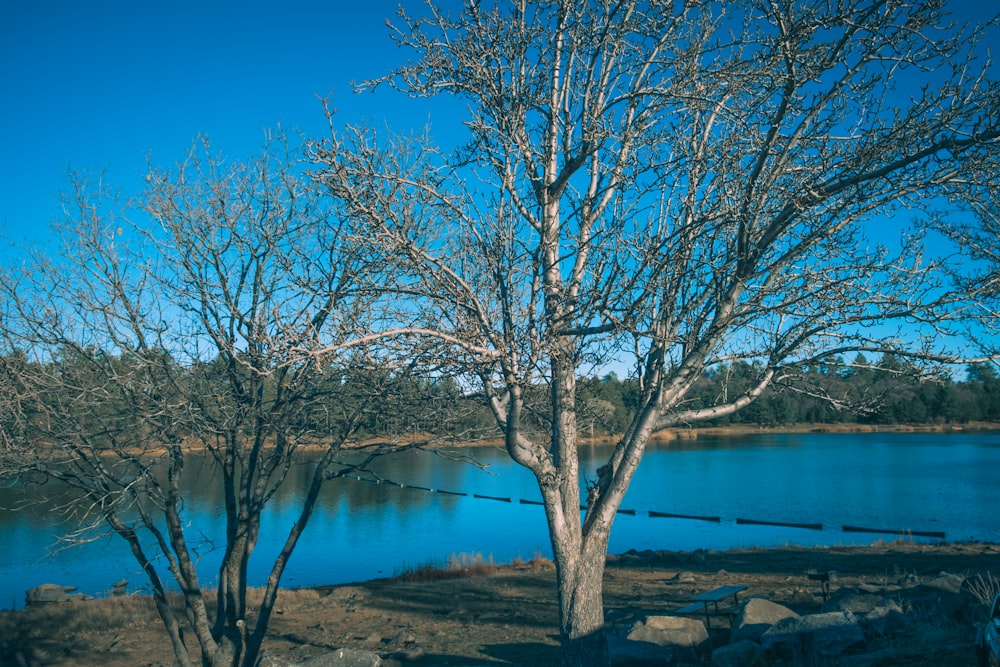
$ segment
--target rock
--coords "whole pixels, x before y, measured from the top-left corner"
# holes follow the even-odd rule
[[[857,614],[864,614],[869,612],[877,607],[885,604],[885,600],[875,595],[861,594],[847,594],[841,597],[831,598],[823,607],[823,612],[842,611],[847,611]]]
[[[421,648],[417,646],[411,646],[397,651],[392,655],[396,659],[405,662],[415,662],[423,659],[426,655],[425,651]]]
[[[965,578],[955,574],[942,573],[941,575],[933,579],[923,582],[922,586],[929,589],[956,594],[960,593],[965,582]]]
[[[861,594],[863,595],[849,595],[835,600],[831,600],[829,604],[824,606],[824,610],[849,612],[855,615],[865,634],[868,638],[883,636],[890,632],[905,629],[907,625],[907,621],[901,607],[896,601],[873,595]]]
[[[111,595],[117,597],[126,595],[127,591],[128,583],[127,579],[122,579],[112,584]]]
[[[862,583],[857,586],[857,591],[861,593],[872,594],[882,594],[886,592],[885,587],[867,583]]]
[[[341,648],[327,654],[313,658],[299,664],[299,667],[382,667],[382,658],[374,652],[345,648]]]
[[[921,585],[900,591],[897,596],[903,606],[909,611],[913,611],[950,618],[955,618],[960,614],[965,596],[961,594],[925,585]]]
[[[843,657],[837,661],[838,667],[877,667],[887,664],[892,664],[899,660],[900,654],[899,650],[893,647],[889,647],[878,651],[856,655]]]
[[[891,602],[885,606],[877,608],[867,614],[859,620],[866,637],[877,639],[896,634],[909,632],[912,627],[911,622],[896,602]]]
[[[610,665],[614,667],[669,667],[675,664],[674,652],[671,648],[643,641],[635,641],[609,634],[606,638],[606,644]]]
[[[404,645],[416,643],[416,637],[411,632],[405,631],[401,631],[388,641],[395,645]]]
[[[735,642],[748,639],[756,641],[770,628],[780,621],[789,618],[795,618],[800,616],[795,612],[782,605],[761,598],[751,598],[739,606],[733,622],[730,641]]]
[[[696,575],[689,571],[682,571],[677,574],[672,580],[678,583],[694,583],[696,580]]]
[[[694,648],[708,640],[708,633],[703,622],[693,619],[674,616],[649,616],[645,620],[635,623],[629,631],[626,638],[632,641],[642,641],[651,643],[661,646],[674,646],[688,648]]]
[[[818,605],[816,596],[811,592],[801,589],[795,589],[788,597],[788,603],[800,607],[814,607]]]
[[[71,592],[76,590],[76,587],[64,586],[53,584],[43,584],[26,591],[26,606],[67,602],[77,596],[69,596]]]
[[[716,649],[711,655],[712,663],[715,667],[752,667],[759,663],[762,653],[760,645],[753,641],[743,640]]]
[[[781,652],[791,650],[793,654],[799,651],[812,652],[821,657],[836,657],[865,642],[864,634],[855,616],[850,612],[828,612],[784,619],[778,622],[761,636],[762,647],[766,650],[777,650]]]

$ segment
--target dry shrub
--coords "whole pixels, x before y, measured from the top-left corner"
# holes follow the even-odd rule
[[[402,581],[413,582],[430,581],[467,576],[493,574],[501,568],[494,563],[492,555],[485,559],[480,553],[469,554],[465,553],[450,555],[444,566],[432,562],[413,568],[405,568],[396,574],[396,578]]]
[[[486,559],[479,553],[470,554],[466,553],[449,555],[447,566],[447,570],[460,576],[467,575],[481,575],[494,573],[500,568],[494,563],[492,554]]]
[[[998,593],[1000,593],[1000,579],[989,571],[985,573],[978,573],[974,576],[969,578],[966,585],[969,591],[978,603],[990,607]]]

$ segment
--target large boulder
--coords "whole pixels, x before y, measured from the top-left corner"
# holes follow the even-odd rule
[[[763,633],[777,623],[787,618],[795,618],[800,615],[784,606],[762,598],[751,598],[738,607],[733,620],[730,642],[738,642],[746,639],[758,641]]]
[[[959,575],[942,572],[939,576],[923,582],[922,586],[928,589],[950,593],[957,594],[961,592],[966,579]]]
[[[880,596],[869,594],[847,593],[840,596],[832,598],[825,603],[822,609],[823,612],[844,611],[848,611],[856,615],[869,613],[876,608],[885,604],[885,599]]]
[[[954,580],[940,578],[929,585],[925,584],[909,587],[896,593],[896,597],[909,612],[916,612],[948,618],[958,618],[961,614],[965,601],[969,598],[965,592],[954,592],[950,589],[954,584]]]
[[[850,612],[856,617],[866,636],[870,638],[882,637],[892,632],[903,630],[908,626],[908,622],[900,605],[894,600],[871,594],[858,594],[844,596],[830,601],[823,609],[827,611]]]
[[[608,653],[609,660],[611,667],[671,667],[676,664],[676,658],[673,647],[666,647],[648,642],[631,640],[609,634],[606,638],[606,649]]]
[[[762,654],[761,647],[758,643],[748,640],[742,640],[716,649],[711,655],[713,667],[753,667],[759,663]]]
[[[68,602],[76,597],[70,595],[77,587],[65,586],[53,584],[43,584],[26,591],[26,605],[29,606]]]
[[[761,638],[761,643],[764,649],[783,653],[790,652],[794,655],[805,653],[827,658],[840,656],[849,650],[865,644],[865,637],[856,617],[850,612],[828,612],[784,619],[780,621],[764,633]]]
[[[674,616],[649,616],[643,621],[636,622],[629,631],[626,638],[633,641],[643,641],[663,646],[674,646],[686,648],[696,648],[708,640],[708,633],[704,623],[698,620]]]

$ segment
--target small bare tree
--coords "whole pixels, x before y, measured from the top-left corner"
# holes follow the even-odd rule
[[[125,539],[148,580],[179,665],[256,665],[286,564],[312,513],[323,481],[392,447],[350,449],[350,464],[334,465],[365,412],[379,396],[379,382],[348,383],[343,379],[366,364],[366,354],[357,343],[370,337],[383,311],[371,286],[382,268],[365,258],[309,182],[299,177],[299,156],[282,136],[275,136],[256,160],[230,163],[200,144],[173,170],[150,169],[144,194],[136,206],[119,208],[101,184],[76,176],[65,219],[47,252],[1,277],[4,400],[0,403],[4,469],[29,483],[59,480],[74,491],[74,510]],[[189,529],[181,480],[193,467],[192,457],[204,457],[213,466],[224,497],[225,536],[210,536],[223,547],[216,592],[205,589],[195,565],[206,544]],[[289,478],[292,466],[311,466],[302,504],[270,569],[260,607],[247,607],[248,565],[258,542],[262,513]],[[181,592],[184,614],[179,617],[167,598],[171,587]]]
[[[388,85],[415,96],[453,94],[469,102],[468,143],[450,160],[421,139],[379,143],[373,132],[350,127],[316,149],[323,180],[351,216],[369,221],[371,250],[402,259],[390,287],[411,298],[427,332],[443,343],[443,359],[480,391],[504,435],[510,457],[534,472],[543,498],[557,571],[561,637],[566,665],[602,663],[602,578],[611,523],[654,431],[733,413],[754,401],[766,387],[790,381],[803,366],[863,352],[890,352],[918,359],[946,359],[945,337],[965,303],[915,235],[889,233],[957,179],[977,177],[968,166],[998,150],[1000,90],[970,56],[976,33],[949,23],[943,2],[890,0],[717,2],[468,0],[455,15],[429,2],[425,18],[401,17],[394,35],[418,56],[414,62],[367,86]],[[639,409],[608,458],[596,471],[580,471],[577,374],[610,364],[628,364],[640,385]],[[690,388],[709,369],[741,360],[756,373],[747,384],[705,407],[688,403]],[[547,387],[547,433],[528,432],[525,395]]]

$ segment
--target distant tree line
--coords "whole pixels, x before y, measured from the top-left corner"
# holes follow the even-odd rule
[[[701,423],[699,427],[736,424],[768,427],[801,423],[833,423],[887,425],[955,424],[984,421],[1000,421],[1000,376],[993,365],[975,364],[966,367],[964,381],[940,374],[929,376],[911,363],[887,354],[871,364],[862,353],[849,362],[841,358],[831,358],[826,362],[802,368],[800,373],[768,389],[755,401],[739,412]],[[638,391],[635,381],[619,379],[614,373],[581,381],[581,409],[597,433],[618,433],[628,423]],[[761,370],[753,364],[737,362],[709,371],[698,381],[691,394],[691,409],[709,406],[747,390]]]
[[[802,368],[799,373],[768,389],[755,401],[741,411],[709,421],[699,422],[698,426],[749,425],[768,427],[805,423],[887,425],[957,424],[975,422],[1000,422],[1000,375],[992,364],[973,364],[966,367],[964,380],[941,374],[929,375],[911,362],[886,354],[873,364],[861,353],[852,360],[832,357],[825,362]],[[634,414],[640,394],[638,382],[609,373],[603,376],[579,378],[577,408],[583,436],[605,436],[623,433]],[[742,361],[714,369],[702,376],[693,388],[687,408],[696,409],[717,404],[720,400],[731,399],[751,388],[762,369]],[[540,394],[531,404],[531,425],[541,433],[548,427],[549,418]],[[471,409],[463,412],[467,432],[482,432],[489,424],[485,412],[479,416]]]
[[[699,422],[698,426],[749,425],[770,427],[803,423],[889,425],[957,424],[975,422],[1000,422],[1000,375],[992,364],[974,364],[966,367],[964,380],[942,374],[929,374],[909,361],[887,354],[873,364],[861,353],[850,361],[837,357],[805,368],[772,387],[742,411],[713,420]],[[440,441],[464,441],[498,437],[494,419],[477,396],[467,394],[454,379],[417,377],[400,370],[376,374],[369,370],[338,379],[330,391],[343,411],[351,395],[370,402],[357,431],[359,437],[390,437],[419,432],[433,435]],[[577,413],[582,436],[589,437],[623,434],[634,415],[641,395],[638,382],[612,372],[603,375],[578,378]],[[751,388],[762,369],[752,364],[737,362],[706,372],[692,389],[689,410],[717,404],[720,399],[731,398]],[[543,386],[526,393],[526,422],[534,433],[543,434],[551,429],[551,413]],[[312,413],[312,431],[323,432],[321,421],[332,407],[320,401]],[[372,402],[371,389],[377,385],[383,397]]]
[[[888,354],[873,364],[860,354],[850,363],[839,357],[802,369],[800,374],[772,387],[743,411],[698,424],[702,426],[747,425],[770,427],[802,423],[891,425],[951,424],[1000,421],[1000,375],[992,364],[976,364],[966,367],[964,381],[942,375],[928,376],[910,363]],[[468,441],[497,437],[494,420],[475,395],[470,397],[455,380],[447,376],[432,378],[410,374],[404,368],[379,372],[359,367],[356,371],[319,374],[311,390],[313,398],[298,417],[298,427],[318,441],[335,435],[348,414],[356,420],[355,438],[366,439],[422,433],[434,436],[440,442]],[[580,378],[577,411],[584,437],[622,434],[634,414],[640,393],[637,381],[611,374]],[[704,407],[748,389],[760,370],[756,365],[738,362],[705,373],[692,392],[689,408]],[[214,382],[225,382],[225,375],[218,362],[208,362],[187,368],[175,364],[172,371],[176,378],[186,375],[190,383],[201,385],[206,395],[224,401],[227,394],[211,390]],[[527,421],[535,433],[544,433],[551,426],[543,386],[525,401],[530,408]],[[69,353],[49,362],[53,375],[78,375],[84,367],[78,355]],[[5,359],[7,368],[27,363],[22,357]],[[129,363],[124,359],[104,359],[104,363],[117,367]],[[81,419],[101,420],[115,415],[80,415]],[[65,391],[86,383],[67,383]],[[264,386],[265,397],[277,388]],[[116,410],[110,401],[105,409]],[[18,427],[9,423],[8,432]],[[224,413],[225,405],[215,406]]]

